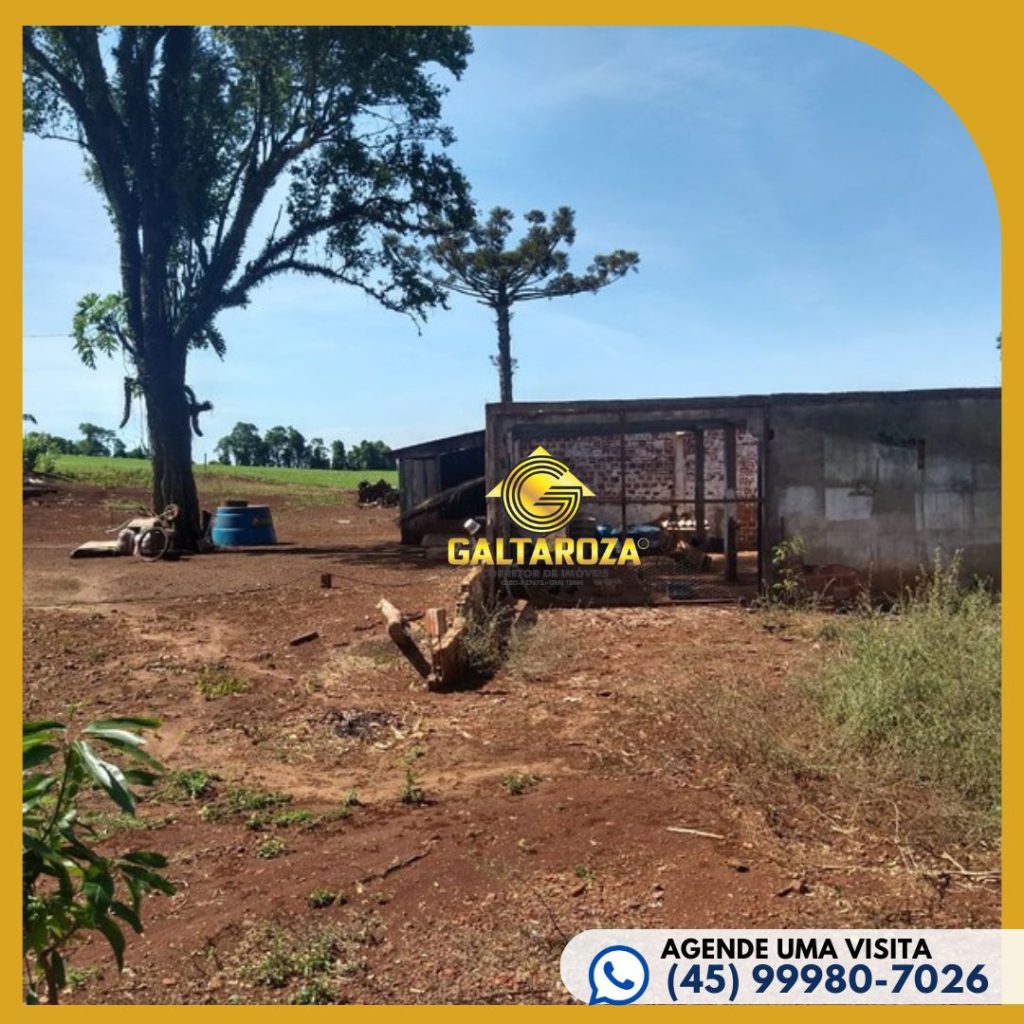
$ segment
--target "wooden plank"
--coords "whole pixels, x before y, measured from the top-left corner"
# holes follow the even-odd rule
[[[447,617],[445,608],[428,608],[425,612],[425,625],[428,635],[431,639],[439,641],[443,636],[447,629]]]
[[[70,558],[108,557],[122,555],[117,540],[111,541],[87,541],[80,545],[71,552]]]

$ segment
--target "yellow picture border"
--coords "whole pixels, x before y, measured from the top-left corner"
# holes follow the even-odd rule
[[[839,33],[875,47],[917,73],[950,105],[972,137],[990,174],[1003,227],[1003,330],[1010,340],[1002,358],[1011,389],[1017,376],[1012,328],[1018,299],[1011,283],[1020,277],[1021,196],[1024,191],[1019,114],[1012,87],[1021,58],[1021,15],[1010,14],[1010,4],[987,2],[955,7],[921,3],[793,1],[768,4],[741,0],[721,5],[653,2],[631,4],[628,9],[600,0],[553,3],[522,2],[508,8],[466,2],[397,3],[376,7],[304,2],[190,3],[166,6],[167,20],[182,24],[450,23],[476,25],[604,24],[737,26],[780,25]],[[11,825],[2,848],[3,914],[2,1005],[19,1014],[66,1013],[81,1019],[169,1019],[180,1007],[78,1006],[48,1010],[22,1007],[20,924],[15,881],[18,875],[14,822],[21,684],[21,528],[12,470],[3,509],[2,579],[2,641],[7,669],[3,783]],[[4,28],[0,34],[1,112],[5,158],[2,165],[4,220],[12,229],[3,260],[2,282],[11,323],[21,321],[21,221],[20,24],[129,24],[156,21],[152,6],[119,2],[12,4],[3,14]],[[1024,693],[1016,684],[1022,649],[1012,628],[1004,629],[1003,678],[1003,928],[1024,928],[1024,882],[1020,863],[1024,840],[1021,790],[1007,781],[1024,779],[1024,750],[1020,741]],[[266,1019],[292,1013],[344,1014],[377,1021],[399,1016],[422,1021],[477,1017],[561,1016],[591,1012],[585,1007],[285,1007],[217,1006],[209,1012]],[[646,1007],[637,1012],[663,1020],[684,1015],[772,1018],[870,1015],[888,1018],[940,1020],[969,1011],[963,1007],[730,1007]],[[1013,573],[1022,551],[1009,513],[1020,496],[1020,455],[1014,444],[1003,443],[1004,550],[1003,591],[1006,621],[1012,624],[1021,606],[1021,583]],[[21,408],[21,344],[16,345],[15,370],[0,379],[10,431],[10,457],[14,462],[14,419]],[[1004,410],[1004,440],[1020,440],[1023,412],[1010,401]],[[964,344],[985,344],[985,339],[969,338]]]

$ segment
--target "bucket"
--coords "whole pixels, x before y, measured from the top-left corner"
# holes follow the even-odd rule
[[[211,539],[217,547],[243,547],[276,544],[276,535],[269,506],[232,506],[218,506],[213,518],[211,533]]]

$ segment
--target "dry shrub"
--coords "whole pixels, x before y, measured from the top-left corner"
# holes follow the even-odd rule
[[[566,620],[550,615],[541,615],[534,624],[510,633],[505,668],[509,676],[528,682],[548,682],[562,678],[571,669],[580,647],[579,636],[566,627]]]
[[[1000,812],[1000,606],[998,597],[983,585],[961,586],[957,559],[945,564],[940,558],[888,612],[864,607],[858,614],[832,617],[818,636],[830,649],[824,667],[811,677],[780,685],[740,681],[720,687],[694,708],[693,731],[723,767],[740,797],[760,808],[779,831],[786,832],[802,817],[819,813],[898,833],[900,838],[931,847],[997,838]]]

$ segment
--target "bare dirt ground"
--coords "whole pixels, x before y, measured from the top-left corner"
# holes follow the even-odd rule
[[[374,606],[383,594],[407,612],[453,603],[461,573],[399,545],[393,510],[359,508],[349,493],[330,506],[272,500],[280,546],[143,565],[132,558],[69,561],[70,548],[126,518],[135,493],[74,486],[25,507],[25,715],[78,722],[112,714],[153,714],[164,722],[150,748],[173,771],[207,772],[206,791],[194,800],[170,783],[144,798],[137,821],[100,816],[111,849],[156,849],[168,855],[177,895],[149,897],[143,909],[146,934],[130,939],[124,973],[118,974],[100,938],[84,943],[72,953],[72,1002],[565,1002],[557,961],[566,939],[589,927],[997,926],[999,885],[940,867],[947,852],[965,872],[993,855],[968,849],[907,850],[899,831],[853,825],[841,790],[813,778],[775,793],[736,784],[736,770],[717,744],[707,711],[730,686],[788,696],[792,681],[829,656],[826,634],[816,627],[779,628],[741,607],[549,610],[516,639],[510,659],[490,681],[458,693],[429,694],[387,639]],[[210,699],[199,684],[228,680],[236,692]],[[313,629],[320,638],[295,648],[287,640]],[[674,832],[670,828],[697,828],[721,839]],[[320,572],[332,572],[334,588],[320,589]]]

